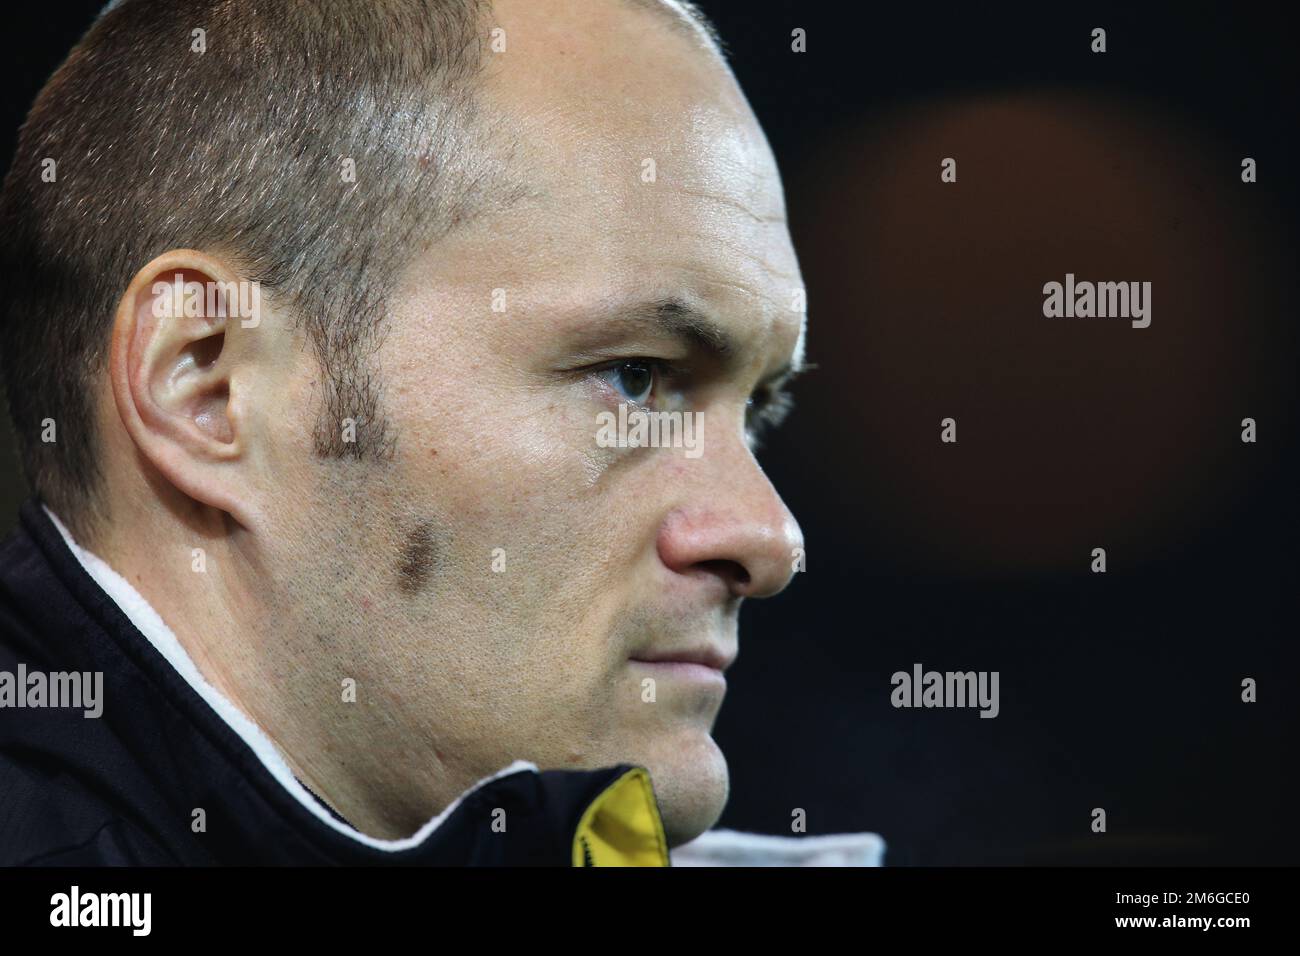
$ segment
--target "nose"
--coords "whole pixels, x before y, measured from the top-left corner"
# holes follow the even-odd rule
[[[802,558],[803,538],[799,525],[747,447],[727,462],[717,462],[696,480],[682,483],[686,498],[665,517],[656,542],[661,562],[670,570],[683,575],[707,575],[723,583],[733,597],[769,597],[786,588]]]

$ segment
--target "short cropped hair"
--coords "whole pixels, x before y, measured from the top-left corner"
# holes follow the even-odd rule
[[[39,94],[22,129],[0,200],[0,257],[5,285],[0,322],[0,366],[26,480],[79,537],[89,537],[107,514],[95,422],[95,384],[105,369],[114,309],[136,271],[168,249],[191,248],[220,252],[306,331],[322,371],[322,393],[313,442],[320,456],[365,458],[392,454],[394,437],[385,421],[371,358],[382,340],[387,297],[413,255],[486,208],[510,203],[524,187],[509,176],[509,150],[478,107],[477,83],[489,39],[487,0],[121,0],[105,9]],[[711,36],[711,29],[691,4],[674,4]],[[353,420],[356,430],[343,441],[342,420]],[[350,159],[356,176],[342,175]]]

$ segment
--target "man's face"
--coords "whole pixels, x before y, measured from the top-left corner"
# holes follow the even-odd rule
[[[372,468],[370,482],[329,531],[302,538],[314,561],[377,569],[362,585],[339,588],[366,640],[347,647],[349,670],[377,687],[412,759],[438,765],[447,796],[518,758],[548,769],[635,763],[649,768],[674,846],[715,824],[727,799],[728,768],[710,734],[726,688],[717,670],[649,660],[707,654],[726,662],[737,654],[737,614],[742,597],[774,594],[788,583],[800,532],[747,445],[747,401],[766,399],[767,379],[801,358],[803,315],[791,307],[802,284],[786,225],[780,181],[766,140],[725,67],[654,17],[620,3],[557,4],[500,0],[495,17],[508,36],[508,52],[489,56],[483,111],[501,116],[518,146],[509,162],[531,195],[460,228],[417,257],[394,301],[379,362],[385,411],[397,437],[396,459]],[[629,400],[646,409],[702,413],[702,454],[680,447],[600,447],[600,416]],[[725,355],[714,349],[719,332],[731,343]]]

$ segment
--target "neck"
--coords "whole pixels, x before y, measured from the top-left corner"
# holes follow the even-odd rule
[[[390,747],[381,712],[350,699],[345,675],[336,674],[328,646],[340,636],[306,626],[291,595],[279,595],[248,533],[218,520],[162,521],[155,515],[118,516],[92,551],[127,583],[159,617],[202,679],[266,735],[294,775],[362,833],[382,840],[408,837],[446,802],[419,798],[438,791],[435,780],[412,781],[401,776],[411,753]],[[308,641],[302,635],[320,632]]]

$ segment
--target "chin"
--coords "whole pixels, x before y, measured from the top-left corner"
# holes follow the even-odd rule
[[[683,733],[664,736],[642,760],[633,760],[649,770],[669,846],[676,847],[693,839],[714,826],[721,816],[729,795],[729,774],[725,756],[707,731],[694,729]]]

